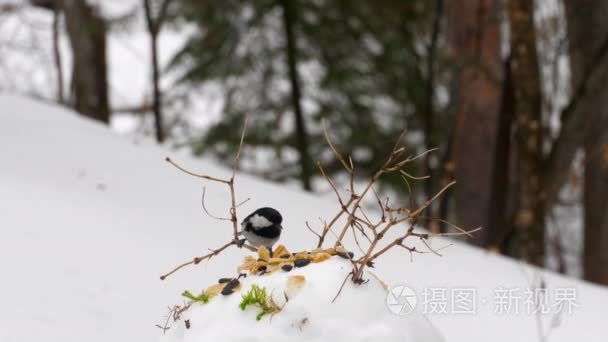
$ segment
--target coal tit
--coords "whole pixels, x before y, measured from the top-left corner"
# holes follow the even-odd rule
[[[250,244],[255,247],[264,246],[270,249],[278,240],[281,234],[282,228],[282,216],[276,209],[265,207],[256,210],[244,219],[241,225],[242,228],[241,233]]]

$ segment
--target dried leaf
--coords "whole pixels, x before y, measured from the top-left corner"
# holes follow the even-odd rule
[[[293,255],[294,259],[307,259],[311,258],[312,255],[308,252],[300,252]]]
[[[237,269],[240,274],[243,271],[247,271],[251,273],[251,272],[257,268],[257,261],[254,257],[250,256],[246,256],[242,265],[240,265]]]
[[[331,257],[331,255],[327,253],[323,252],[312,255],[314,256],[312,261],[315,263],[317,263],[330,259]]]
[[[215,284],[207,288],[204,292],[205,295],[209,297],[212,297],[217,295],[220,294],[226,285],[228,283],[223,283],[221,284]]]
[[[273,253],[273,257],[278,258],[283,257],[281,256],[287,255],[289,256],[290,254],[284,245],[279,245],[275,250]]]
[[[268,249],[264,246],[260,246],[259,248],[258,246],[258,253],[259,259],[263,260],[264,261],[269,261],[270,259],[270,253]]]
[[[286,262],[287,262],[293,259],[290,255],[289,258],[270,258],[269,263],[272,264],[280,264]]]

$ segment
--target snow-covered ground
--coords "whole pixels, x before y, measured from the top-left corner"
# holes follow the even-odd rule
[[[0,95],[0,261],[0,305],[0,342],[37,341],[154,341],[163,333],[154,324],[161,324],[169,305],[181,302],[180,294],[184,289],[204,288],[239,265],[246,252],[235,250],[222,254],[208,263],[188,268],[161,282],[159,275],[177,265],[224,243],[229,235],[229,226],[205,215],[200,204],[203,181],[178,172],[163,161],[167,155],[191,169],[221,177],[227,177],[231,172],[206,160],[195,159],[166,150],[145,141],[135,144],[100,125],[80,117],[66,109],[14,96]],[[535,269],[455,241],[452,247],[442,250],[443,258],[432,254],[414,255],[413,262],[401,251],[389,252],[373,271],[392,286],[406,285],[418,292],[418,306],[447,341],[569,341],[575,340],[605,341],[605,317],[608,304],[608,289]],[[244,215],[261,206],[273,206],[283,214],[285,228],[282,241],[291,251],[309,248],[315,239],[303,222],[330,217],[336,208],[333,199],[305,193],[240,174],[237,179],[237,197],[252,199],[238,209]],[[551,297],[548,314],[537,315],[526,311],[525,292],[541,277]],[[207,184],[207,204],[210,212],[225,214],[229,201],[228,193],[219,185]],[[573,312],[554,315],[554,305],[560,295],[573,295]],[[474,311],[462,313],[462,292],[475,294]],[[505,291],[509,292],[511,308],[504,307]],[[441,247],[447,242],[438,238],[434,243]],[[541,340],[551,325],[549,337]],[[237,329],[226,321],[228,329]]]

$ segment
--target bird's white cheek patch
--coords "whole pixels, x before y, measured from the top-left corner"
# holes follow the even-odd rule
[[[250,221],[253,227],[256,228],[262,228],[271,226],[273,224],[268,219],[262,216],[256,214],[251,217]]]

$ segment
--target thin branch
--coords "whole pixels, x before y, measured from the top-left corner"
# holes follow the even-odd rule
[[[211,217],[218,220],[226,221],[230,221],[230,218],[225,218],[216,216],[210,213],[206,207],[205,202],[205,197],[206,189],[207,188],[203,187],[202,198],[201,200],[202,206],[206,214]]]
[[[408,163],[416,160],[430,153],[434,152],[438,150],[438,148],[432,148],[430,149],[425,151],[415,156],[411,157],[409,157],[405,160],[403,161]]]
[[[473,233],[483,228],[479,227],[475,229],[468,231],[463,228],[460,227],[445,220],[438,218],[429,217],[425,216],[419,216],[419,219],[431,221],[436,221],[448,225],[448,226],[460,231],[461,233],[473,238],[472,232]],[[442,236],[446,234],[447,233],[431,233],[432,236]]]
[[[432,237],[443,236],[460,236],[464,235],[471,236],[471,234],[481,230],[482,228],[483,227],[478,227],[476,228],[471,230],[460,232],[456,232],[448,233],[450,232],[442,233],[434,233],[428,234]]]
[[[232,240],[231,241],[222,246],[217,249],[211,251],[211,253],[198,257],[197,257],[190,261],[182,264],[176,267],[172,270],[161,276],[160,277],[161,280],[165,280],[169,276],[173,274],[179,270],[187,266],[195,264],[199,264],[201,261],[212,258],[212,257],[217,255],[221,252],[229,247],[238,243],[238,241]]]
[[[243,144],[247,126],[248,120],[248,116],[246,115],[245,114],[243,126],[242,127],[240,140],[239,145],[236,156],[235,157],[233,161],[232,175],[231,179],[233,180],[235,178],[237,170],[238,170],[238,163],[240,156]]]
[[[424,176],[414,176],[408,173],[403,170],[399,170],[400,173],[406,177],[407,177],[414,180],[423,180],[428,179],[432,176],[428,175]]]
[[[319,235],[307,225],[309,229],[319,237],[318,247],[322,246],[324,238],[336,221],[346,212],[348,217],[337,238],[334,247],[341,246],[347,232],[352,231],[355,243],[363,255],[357,260],[350,259],[353,268],[350,274],[353,282],[360,284],[366,282],[362,278],[365,267],[373,267],[373,261],[394,247],[402,247],[410,252],[410,257],[413,258],[413,253],[425,253],[413,247],[409,247],[404,244],[404,240],[408,238],[419,238],[431,253],[441,256],[440,251],[450,245],[434,250],[427,241],[430,237],[450,235],[465,235],[469,236],[480,229],[467,230],[439,219],[432,219],[421,214],[438,198],[448,190],[455,182],[448,183],[436,193],[428,198],[422,205],[416,207],[412,190],[409,179],[417,180],[430,178],[429,176],[419,177],[411,175],[403,169],[407,164],[417,160],[437,149],[431,149],[415,155],[402,159],[407,149],[401,143],[405,132],[400,135],[385,162],[370,178],[367,183],[359,193],[355,192],[354,185],[354,165],[350,157],[347,162],[335,147],[329,136],[325,122],[323,122],[323,131],[326,139],[335,156],[350,175],[350,200],[345,204],[334,180],[329,176],[323,166],[318,162],[321,173],[336,194],[341,209],[330,224],[325,224],[323,232]],[[406,184],[409,197],[409,207],[389,208],[388,197],[384,205],[374,186],[377,181],[384,175],[390,173],[396,173],[400,175]],[[413,231],[419,219],[442,221],[458,231],[454,233],[437,234],[421,233]],[[379,223],[373,225],[362,206],[363,200],[370,190],[374,195],[383,216]],[[408,220],[409,228],[398,237],[382,247],[380,246],[380,242],[391,229],[398,226]],[[358,237],[358,232],[370,242],[365,252],[363,249]],[[373,233],[373,239],[366,233],[367,229]],[[334,299],[334,302],[346,282],[346,278],[340,290]]]
[[[322,118],[322,122],[321,122],[324,134],[327,142],[334,153],[339,162],[344,166],[344,168],[350,172],[352,172],[352,170],[346,162],[343,156],[338,152],[329,136],[327,129],[326,120]]]
[[[320,239],[321,239],[321,235],[315,231],[311,228],[309,222],[307,221],[306,220],[305,224],[308,229],[315,235]]]
[[[163,280],[174,273],[183,268],[190,265],[197,264],[204,260],[208,260],[217,255],[229,247],[234,245],[240,248],[243,247],[251,251],[257,251],[257,249],[249,245],[245,244],[239,239],[238,222],[236,212],[236,208],[248,200],[245,200],[237,205],[236,200],[234,182],[238,167],[238,163],[245,135],[247,124],[247,116],[245,116],[241,134],[240,144],[236,155],[234,159],[231,178],[227,180],[194,173],[183,168],[174,162],[168,156],[165,160],[181,171],[189,175],[225,184],[229,187],[231,199],[230,215],[230,219],[220,218],[210,214],[205,205],[204,199],[205,193],[205,188],[203,191],[202,201],[204,210],[210,217],[222,220],[228,220],[232,222],[233,228],[233,239],[221,247],[210,252],[210,253],[203,256],[194,258],[193,260],[182,264],[178,266],[171,271],[161,276],[160,279]]]
[[[248,198],[244,200],[236,205],[236,209],[237,208],[241,206],[247,202],[251,200],[251,198]]]
[[[456,181],[452,181],[445,186],[431,198],[429,199],[422,205],[413,212],[410,214],[405,218],[399,220],[395,223],[399,223],[411,218],[417,216],[429,206],[435,200],[440,196],[449,188],[455,184],[456,184]]]
[[[334,182],[331,178],[326,172],[323,166],[320,161],[317,161],[317,165],[320,171],[323,176],[327,181],[333,190],[336,195],[341,206],[344,207],[345,205],[342,199]]]
[[[209,176],[201,174],[197,174],[187,170],[182,167],[176,163],[171,159],[167,157],[166,156],[165,161],[169,163],[175,167],[179,170],[187,174],[195,177],[202,178],[208,180],[226,184],[229,184],[229,181],[222,179]]]
[[[317,247],[318,248],[322,247],[323,244],[325,239],[328,232],[331,231],[331,227],[335,224],[342,215],[346,211],[345,208],[347,208],[351,205],[355,198],[351,198],[341,209],[332,219],[329,224],[325,225],[324,229],[318,242]]]
[[[347,274],[337,293],[333,299],[332,298],[332,303],[334,303],[336,299],[337,299],[346,283],[347,279],[348,281],[349,276],[353,274],[352,270],[351,272]]]
[[[238,223],[236,211],[236,197],[235,193],[234,182],[238,168],[238,164],[243,144],[247,126],[248,116],[245,116],[242,128],[240,141],[236,156],[235,157],[233,163],[232,175],[228,183],[230,191],[231,199],[231,206],[230,211],[231,219],[233,226],[233,235],[235,240],[238,240]]]
[[[429,251],[436,255],[440,257],[442,257],[442,255],[440,254],[435,250],[427,243],[426,239],[421,239],[421,240],[425,246],[426,246]]]
[[[381,214],[381,223],[387,222],[386,221],[386,211],[384,206],[377,192],[373,186],[372,184],[372,190],[375,197],[380,208]],[[388,197],[387,199],[387,204],[388,202]],[[361,212],[365,215],[363,212],[363,211]]]

